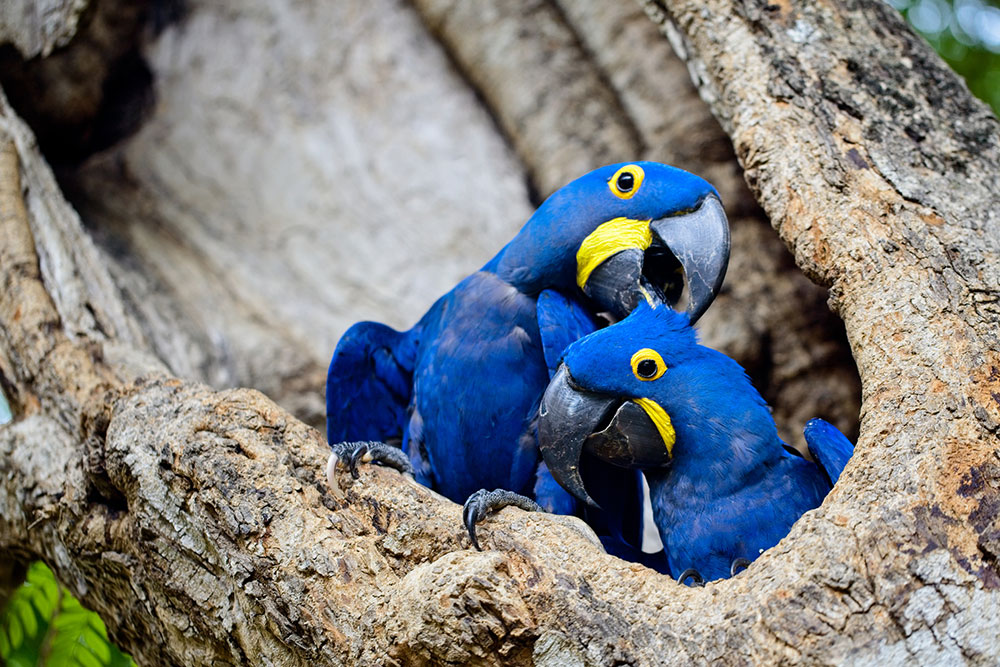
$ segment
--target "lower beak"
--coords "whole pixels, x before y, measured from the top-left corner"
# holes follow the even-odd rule
[[[553,377],[541,401],[538,425],[540,449],[545,462],[556,481],[580,500],[594,507],[599,507],[586,490],[580,472],[581,457],[584,452],[606,462],[625,468],[661,468],[669,465],[670,455],[660,433],[642,408],[632,401],[585,391],[575,386],[566,366],[562,363]]]
[[[584,288],[584,293],[612,315],[617,320],[624,319],[638,304],[642,297],[639,288],[642,282],[645,250],[638,248],[628,248],[613,255],[598,266],[591,274]]]

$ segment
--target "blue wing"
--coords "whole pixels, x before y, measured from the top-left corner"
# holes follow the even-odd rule
[[[534,423],[538,402],[549,378],[540,343],[534,298],[519,292],[493,274],[480,271],[468,277],[436,303],[421,321],[419,353],[413,380],[413,395],[406,447],[414,465],[427,471],[432,488],[459,503],[480,488],[503,488],[524,494],[531,494],[539,459]]]
[[[351,327],[339,341],[329,368],[326,389],[327,415],[327,438],[330,443],[357,440],[389,441],[400,439],[407,419],[407,410],[411,395],[416,335],[413,331],[402,333],[382,324],[373,322],[360,322]]]
[[[544,290],[537,297],[537,317],[545,361],[550,375],[554,374],[566,347],[580,338],[600,328],[600,322],[579,304],[555,290]]]
[[[809,421],[804,428],[804,435],[810,452],[830,479],[831,484],[835,484],[854,451],[854,445],[834,426],[824,420],[816,418]]]

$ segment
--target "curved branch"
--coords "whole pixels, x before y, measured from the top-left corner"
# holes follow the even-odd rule
[[[948,636],[933,632],[941,623],[979,629],[977,616],[996,603],[999,584],[997,514],[1000,471],[997,434],[1000,421],[1000,243],[996,194],[1000,189],[1000,124],[886,3],[857,0],[843,4],[805,3],[646,2],[647,7],[687,62],[701,93],[732,138],[749,183],[804,271],[831,287],[831,301],[845,321],[865,388],[861,439],[852,464],[818,515],[846,525],[825,530],[853,547],[837,549],[838,560],[848,555],[836,587],[813,600],[816,610],[866,599],[861,614],[846,615],[838,638],[808,641],[800,648],[815,657],[847,649],[866,633],[918,660],[994,655],[970,631]],[[939,604],[944,608],[925,617],[920,610]]]
[[[40,259],[73,239],[42,233],[54,225],[46,208],[25,206],[25,196],[43,186],[31,143],[4,141],[0,156],[0,326],[3,376],[16,389],[16,422],[0,428],[0,547],[44,557],[70,586],[107,619],[112,636],[142,662],[188,664],[255,662],[289,664],[521,664],[791,661],[844,662],[861,655],[899,661],[997,660],[991,611],[1000,603],[997,434],[1000,357],[996,323],[998,254],[990,192],[998,192],[997,124],[880,3],[858,3],[845,10],[819,5],[727,5],[691,1],[670,6],[669,16],[702,90],[730,133],[761,201],[802,265],[829,284],[846,323],[866,387],[862,435],[855,457],[822,507],[802,517],[788,537],[736,578],[693,590],[602,553],[578,520],[506,510],[483,533],[486,553],[466,548],[457,506],[385,469],[366,470],[341,502],[326,494],[319,473],[326,448],[321,437],[255,391],[218,392],[170,378],[118,337],[67,331],[66,300],[53,299]],[[893,73],[895,98],[872,82],[871,71]],[[891,124],[902,106],[917,126]]]

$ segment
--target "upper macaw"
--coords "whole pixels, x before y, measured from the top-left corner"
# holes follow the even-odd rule
[[[554,478],[581,500],[592,504],[587,481],[578,474],[581,459],[592,457],[624,467],[642,469],[648,481],[655,522],[665,548],[670,573],[681,579],[708,580],[727,577],[779,541],[803,512],[818,506],[837,479],[853,452],[853,445],[835,427],[817,418],[808,422],[804,433],[815,464],[782,443],[766,403],[737,363],[721,353],[699,345],[687,317],[665,306],[642,303],[625,319],[571,344],[541,401],[539,426],[541,452]]]
[[[705,180],[676,168],[648,161],[602,167],[564,186],[543,203],[513,239],[494,258],[438,300],[412,329],[401,333],[377,322],[358,322],[343,335],[333,355],[327,381],[327,438],[335,450],[326,469],[332,483],[337,460],[348,455],[353,462],[373,444],[359,445],[352,453],[339,444],[348,441],[400,442],[418,481],[459,502],[480,488],[498,487],[534,497],[547,511],[571,514],[576,502],[548,475],[537,448],[536,419],[539,400],[566,345],[599,327],[598,313],[607,312],[618,319],[630,313],[644,291],[675,304],[686,279],[688,291],[687,312],[693,321],[704,312],[721,286],[729,256],[729,228],[716,190]],[[384,446],[374,456],[393,465],[394,453]]]

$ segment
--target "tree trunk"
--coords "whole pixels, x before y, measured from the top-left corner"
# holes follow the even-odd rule
[[[80,15],[87,6],[87,0],[7,0],[0,8],[0,44],[12,44],[26,58],[49,54],[57,47],[67,44],[75,33]]]
[[[995,623],[1000,606],[1000,340],[1000,242],[995,204],[1000,185],[998,122],[887,6],[875,0],[832,6],[814,3],[648,2],[646,8],[687,63],[699,92],[732,140],[751,191],[807,275],[829,287],[864,383],[861,435],[855,456],[824,505],[801,518],[788,537],[736,578],[693,590],[605,554],[577,519],[506,510],[482,529],[487,552],[470,551],[454,504],[386,469],[367,468],[341,499],[330,494],[319,474],[327,449],[320,435],[254,389],[217,390],[175,377],[263,388],[311,422],[321,413],[322,364],[346,323],[371,315],[406,326],[441,292],[495,251],[527,216],[532,199],[601,162],[639,157],[675,162],[716,182],[733,218],[734,256],[727,291],[706,318],[702,336],[751,367],[786,431],[825,411],[850,425],[853,371],[829,325],[814,318],[824,295],[798,275],[739,179],[726,138],[707,116],[666,41],[636,9],[579,2],[526,2],[508,16],[506,3],[320,3],[308,8],[190,2],[188,14],[143,45],[157,101],[135,134],[61,174],[101,248],[95,247],[59,191],[26,126],[0,101],[0,383],[15,408],[16,421],[0,428],[0,546],[20,557],[40,557],[108,623],[109,633],[142,664],[659,664],[665,662],[996,662],[1000,655]],[[442,246],[414,227],[421,220],[451,221]],[[437,275],[427,276],[426,265],[449,252],[454,259]],[[422,271],[403,269],[419,251]]]

